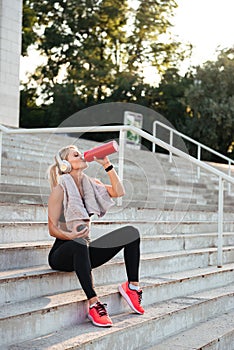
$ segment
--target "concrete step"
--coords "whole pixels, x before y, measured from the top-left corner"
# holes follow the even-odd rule
[[[141,250],[142,254],[166,252],[188,250],[202,249],[209,248],[213,248],[217,247],[217,234],[213,233],[211,234],[194,234],[170,235],[144,236],[144,234],[141,234]],[[2,242],[0,246],[0,251],[4,252],[4,257],[8,256],[10,261],[18,258],[18,254],[26,254],[25,250],[29,250],[40,249],[43,256],[48,254],[48,249],[50,249],[54,240],[51,236],[48,241],[47,237],[41,237],[38,241],[35,236],[34,240],[21,240],[18,237],[18,241],[14,241],[12,236],[12,242]],[[226,248],[234,246],[234,235],[231,233],[225,233],[223,236],[223,244]],[[97,231],[96,234],[93,234],[93,239],[97,239],[99,235]],[[31,252],[27,251],[27,255],[30,254],[34,254]],[[15,258],[11,255],[17,255]],[[8,237],[5,239],[9,241]]]
[[[124,202],[122,207],[114,206],[105,215],[105,220],[141,220],[158,222],[163,221],[169,221],[171,220],[180,222],[187,221],[210,221],[217,222],[217,208],[211,211],[209,206],[195,206],[192,211],[191,206],[186,206],[185,210],[179,207],[166,208],[141,206],[140,204],[132,207],[129,206]],[[47,222],[47,218],[48,214],[47,209],[47,205],[39,204],[0,203],[0,222],[19,222],[23,221],[30,222]],[[234,220],[233,208],[228,212],[224,212],[224,220],[229,221]]]
[[[125,303],[112,288],[112,298],[102,298],[103,301],[108,301],[110,315],[115,315],[111,317],[115,326],[111,328],[101,330],[93,327],[90,322],[85,322],[86,310],[86,306],[80,307],[78,294],[66,294],[66,298],[59,296],[51,296],[41,300],[40,310],[37,310],[34,304],[26,303],[20,306],[17,313],[10,308],[1,311],[2,317],[2,333],[1,338],[4,345],[13,345],[17,338],[17,344],[9,349],[56,349],[77,349],[81,348],[85,349],[107,349],[111,347],[113,349],[141,349],[147,346],[152,346],[155,342],[162,341],[167,337],[178,332],[182,331],[199,323],[207,320],[211,312],[214,317],[220,315],[233,309],[234,284],[225,287],[189,294],[184,297],[174,298],[166,302],[154,304],[149,297],[150,304],[145,306],[146,311],[144,315],[138,316],[131,312],[127,311]],[[62,318],[57,314],[63,309]],[[81,325],[79,323],[79,317],[84,319]],[[29,339],[33,340],[20,344],[18,343]],[[11,327],[8,326],[9,319],[11,319]],[[147,295],[146,287],[143,295]],[[79,305],[79,311],[74,311]],[[72,304],[70,308],[68,306],[69,302]],[[16,316],[21,312],[21,317]]]
[[[142,221],[135,220],[131,222],[131,220],[122,221],[114,221],[112,222],[108,221],[100,220],[95,222],[97,229],[102,233],[108,232],[116,229],[123,225],[131,224],[143,231],[146,235],[153,236],[159,234],[183,234],[181,233],[187,234],[217,232],[217,223],[208,221],[184,221],[180,222],[176,221],[162,221],[154,222],[146,221],[142,220]],[[223,228],[224,232],[234,232],[234,221],[225,221],[223,224]]]
[[[86,150],[99,144],[98,142],[81,139],[74,137],[69,137],[66,135],[45,134],[23,135],[7,135],[3,134],[3,148],[12,147],[20,150],[24,150],[29,153],[29,149],[35,151],[48,154],[49,151],[53,154],[63,145],[71,144],[75,142],[81,150]],[[157,153],[152,154],[151,152],[147,152],[141,149],[138,153],[144,155],[149,154],[151,158],[153,158],[164,165],[164,167],[171,167],[175,169],[179,167],[185,170],[196,171],[196,167],[191,163],[183,159],[173,155],[172,162],[173,163],[169,163],[169,159],[168,155]],[[228,168],[226,164],[209,163],[208,164],[218,169],[227,173]],[[134,156],[134,151],[126,148],[125,152],[128,157]],[[147,157],[142,157],[142,162],[146,165],[149,163]],[[234,166],[232,166],[232,172],[234,175]]]
[[[47,179],[43,176],[43,178],[39,177],[39,176],[35,178],[36,177],[26,176],[22,177],[9,174],[10,175],[3,175],[5,174],[1,175],[1,183],[4,184],[23,185],[33,186],[38,187],[42,186],[44,188],[48,186],[49,189],[49,184]]]
[[[25,168],[21,171],[20,169],[16,168],[10,168],[10,170],[6,169],[2,171],[1,179],[2,185],[1,183],[2,191],[10,192],[10,188],[9,184],[13,184],[14,188],[21,187],[25,193],[28,186],[34,186],[34,190],[36,193],[40,193],[40,189],[38,187],[47,189],[46,193],[49,194],[49,184],[46,173],[40,173],[39,169],[33,170],[29,168]],[[194,192],[192,187],[188,184],[183,185],[173,185],[163,184],[160,180],[158,184],[156,184],[154,179],[151,180],[147,177],[146,192],[148,197],[152,196],[151,195],[151,191],[153,191],[155,196],[156,192],[158,197],[162,198],[167,197],[177,198],[181,197],[185,199],[187,198],[191,200],[197,199],[204,200],[204,189],[199,188],[199,192]],[[127,194],[132,192],[134,186],[134,192],[141,195],[142,190],[142,184],[146,182],[140,178],[138,179],[126,177],[125,176],[124,181],[128,183],[125,185]],[[99,179],[104,182],[108,182],[108,179],[102,173],[102,176],[98,176]],[[91,172],[91,176],[93,175],[97,178],[96,173],[92,174]],[[21,173],[20,179],[17,173]],[[210,192],[210,196],[212,196],[212,192]],[[6,189],[5,191],[4,186]],[[207,197],[207,191],[206,194]]]
[[[16,149],[21,153],[29,154],[30,153],[36,155],[40,152],[39,151],[43,154],[49,154],[53,155],[57,152],[59,148],[68,144],[78,144],[79,150],[84,151],[99,144],[98,142],[82,139],[78,139],[69,137],[65,137],[59,136],[56,140],[49,137],[46,139],[40,135],[40,136],[34,135],[30,137],[30,135],[25,136],[21,135],[15,135],[10,138],[3,137],[3,148],[5,152],[9,148],[13,153]],[[188,168],[188,161],[183,160],[178,157],[173,157],[173,162],[172,164],[168,162],[168,157],[162,154],[158,153],[153,153],[143,150],[138,150],[139,154],[142,155],[142,163],[146,166],[148,163],[144,156],[148,154],[152,160],[153,157],[156,161],[164,163],[165,166],[169,167],[173,166],[178,168],[178,164],[186,170],[189,168],[192,170],[192,162]],[[125,154],[127,158],[134,156],[134,150],[125,149]]]
[[[123,199],[123,206],[126,207],[150,208],[155,208],[163,210],[188,211],[188,210],[195,211],[215,211],[217,212],[218,205],[215,201],[211,204],[197,203],[196,204],[187,202],[183,203],[179,202],[169,203],[164,201],[162,202],[157,202],[153,200],[144,199],[146,200],[129,199],[127,200]],[[233,205],[225,204],[224,202],[224,212],[232,212],[233,210]]]
[[[174,244],[178,241],[182,249],[186,247],[208,247],[206,246],[216,247],[218,234],[216,230],[209,232],[203,231],[204,226],[206,228],[208,224],[205,221],[205,226],[200,222],[201,228],[200,230],[197,222],[193,223],[189,226],[190,229],[186,231],[185,229],[189,224],[185,222],[184,223],[172,222],[174,228],[178,226],[178,230],[172,230],[168,235],[167,230],[167,222],[150,223],[142,220],[143,221],[126,220],[126,222],[122,221],[105,222],[93,221],[91,231],[91,238],[95,239],[121,226],[132,225],[138,228],[142,238],[146,238],[155,242],[155,248],[159,250],[159,244],[163,244],[163,240],[170,248],[170,241],[174,240]],[[52,241],[55,239],[49,235],[47,223],[39,222],[2,222],[0,225],[0,244],[27,242],[38,242],[48,240]],[[234,236],[231,231],[227,230],[224,234],[224,245],[234,245]],[[232,226],[233,222],[227,223],[225,228]],[[195,229],[191,228],[194,223]],[[213,225],[217,229],[217,224]],[[176,249],[176,245],[175,247],[171,249]]]
[[[47,171],[48,165],[42,169],[39,163],[34,165],[36,166],[32,170],[32,162],[27,166],[20,161],[20,165],[19,167],[14,160],[14,167],[8,167],[8,162],[4,168],[4,164],[2,164],[2,191],[4,190],[4,186],[8,192],[10,189],[9,182],[16,188],[16,186],[24,188],[23,192],[27,192],[27,183],[30,181],[35,183],[35,189],[36,191],[39,183],[42,188],[45,181],[41,181],[46,179],[47,182],[45,188],[48,188]],[[182,195],[186,198],[197,198],[201,199],[206,196],[212,197],[213,191],[209,190],[210,194],[203,191],[206,189],[206,185],[194,183],[191,186],[191,183],[185,181],[179,182],[169,180],[165,181],[159,177],[151,177],[147,175],[147,179],[146,190],[150,192],[152,190],[157,192],[157,196],[164,197],[170,196],[175,197]],[[142,183],[146,182],[141,177],[137,178],[136,169],[134,169],[131,175],[127,171],[124,179],[126,188],[134,184],[134,190],[139,189],[139,192],[141,192]],[[87,172],[92,177],[98,177],[102,181],[106,182],[108,180],[102,170],[96,167],[89,168]],[[21,187],[18,181],[19,178],[18,173],[25,185],[21,184]],[[98,169],[101,173],[96,173]]]
[[[21,143],[21,146],[16,140],[13,146],[12,141],[4,147],[3,154],[3,160],[2,164],[3,172],[6,167],[9,171],[8,165],[10,159],[14,159],[14,164],[16,165],[16,169],[24,164],[23,170],[30,169],[32,162],[35,164],[35,168],[39,168],[44,172],[48,166],[53,160],[54,155],[62,144],[52,148],[39,145],[34,149],[30,146],[30,151],[27,144]],[[195,187],[197,182],[196,171],[196,167],[192,168],[188,167],[188,162],[182,159],[180,161],[177,156],[175,162],[171,164],[166,162],[164,158],[159,155],[156,156],[149,152],[139,151],[139,154],[142,154],[142,163],[144,170],[144,174],[147,173],[147,178],[151,178],[153,172],[149,170],[152,169],[152,156],[153,158],[153,167],[157,162],[157,169],[159,164],[164,175],[163,178],[167,179],[175,180],[182,185],[186,178],[188,183],[193,183]],[[130,174],[143,174],[142,170],[140,170],[139,165],[131,161],[133,154],[126,149],[125,166],[125,176],[129,177]],[[209,183],[214,180],[217,184],[217,177],[204,172],[201,172],[201,184],[206,178]],[[82,148],[81,151],[91,147],[92,147],[98,143],[91,143],[87,141],[87,146]],[[117,157],[112,155],[110,159],[115,159],[117,164]],[[161,171],[155,180],[160,179]],[[133,173],[130,168],[135,168]],[[42,176],[42,171],[40,175]]]
[[[149,152],[143,156],[147,158],[147,163],[144,165],[133,162],[127,158],[125,159],[124,168],[124,178],[137,180],[138,178],[142,181],[145,179],[151,183],[158,183],[170,185],[179,186],[182,188],[194,188],[201,189],[210,187],[210,184],[217,186],[218,182],[217,176],[212,175],[209,173],[201,173],[200,179],[198,179],[196,171],[191,173],[191,170],[187,168],[185,169],[171,166],[168,168],[159,162],[154,163],[154,160],[149,162],[150,154]],[[48,167],[54,160],[54,154],[58,151],[54,152],[46,150],[46,156],[40,148],[35,151],[23,150],[9,147],[7,151],[3,152],[2,163],[2,174],[6,175],[10,173],[13,175],[20,171],[21,176],[29,176],[30,172],[32,176],[36,176],[45,177]],[[89,167],[86,171],[88,175],[93,176],[94,174],[98,174],[98,176],[104,177],[102,169],[99,164],[93,163],[89,163]],[[118,159],[116,155],[110,155],[111,160],[118,170]],[[12,166],[9,170],[9,162],[12,162]],[[32,170],[32,164],[34,165]]]
[[[152,189],[152,192],[143,194],[142,192],[135,191],[134,195],[131,191],[128,191],[128,194],[124,197],[123,202],[128,204],[132,206],[139,205],[149,204],[149,206],[156,208],[163,208],[179,206],[182,208],[186,206],[192,206],[190,205],[198,206],[202,205],[205,211],[208,202],[211,204],[207,208],[213,208],[217,207],[217,201],[210,199],[205,199],[199,194],[190,196],[186,193],[177,194],[173,192],[164,191],[160,194],[158,190],[156,197]],[[28,185],[25,184],[25,178],[21,182],[22,191],[21,189],[18,193],[12,190],[2,190],[0,193],[0,202],[5,203],[39,204],[42,203],[47,204],[50,192],[49,185],[48,183],[46,188],[46,182],[43,181],[42,187],[39,182],[39,180],[37,184],[33,178],[32,182]],[[31,188],[33,192],[24,191],[25,187]],[[13,188],[17,186],[17,183],[11,185]],[[224,203],[231,205],[232,201],[226,202]]]
[[[9,160],[8,160],[2,163],[2,169],[1,176],[5,175],[6,177],[9,176],[13,176],[17,177],[19,173],[21,177],[31,177],[37,179],[40,177],[46,178],[47,172],[46,174],[49,164],[43,164],[43,165],[39,162],[28,162],[20,160],[14,160],[14,164],[10,167],[8,166]],[[32,165],[33,163],[33,167],[32,169]]]
[[[193,188],[188,186],[186,187],[181,184],[175,185],[164,185],[160,182],[156,185],[154,179],[150,180],[149,178],[145,179],[137,178],[139,179],[126,177],[124,179],[124,184],[126,189],[126,193],[125,198],[140,198],[138,199],[146,198],[157,201],[161,201],[165,199],[168,201],[174,201],[172,200],[194,202],[198,201],[206,203],[203,194],[206,192],[194,193]],[[14,187],[18,185],[25,186],[30,186],[35,188],[36,193],[40,193],[40,188],[47,189],[46,193],[49,194],[49,183],[46,175],[43,170],[41,174],[39,170],[32,173],[31,169],[26,169],[22,172],[17,168],[11,168],[10,172],[7,170],[2,172],[1,178],[1,182],[2,186],[10,184],[14,185]],[[101,176],[95,176],[105,183],[109,180],[103,175]],[[146,187],[144,193],[142,191],[142,186],[144,183]],[[21,174],[21,176],[16,176],[17,172]],[[210,195],[212,197],[212,191]]]
[[[180,206],[182,211],[186,207],[193,205],[194,209],[197,206],[203,206],[205,211],[207,206],[207,200],[200,196],[194,196],[194,198],[189,198],[186,194],[183,198],[182,194],[177,198],[174,193],[170,196],[163,195],[155,200],[156,197],[151,192],[151,195],[139,193],[139,195],[136,191],[133,198],[131,191],[124,198],[125,205],[130,206],[144,206],[146,203],[149,207],[160,208],[166,208],[170,209],[176,206]],[[25,192],[21,191],[22,192],[4,191],[0,191],[0,201],[3,203],[9,203],[32,204],[40,204],[44,203],[46,205],[48,201],[50,191],[49,186],[47,187],[36,186],[36,183],[26,186],[24,182],[20,185],[24,188],[25,187],[32,188],[32,193]],[[214,199],[213,201],[209,201],[210,203],[208,207],[211,210],[217,207],[216,201]],[[15,187],[16,183],[11,186]]]
[[[143,236],[145,235],[153,237],[158,235],[179,234],[179,235],[184,234],[216,233],[217,236],[217,223],[210,221],[202,221],[198,222],[194,221],[173,221],[169,222],[165,221],[152,222],[143,220],[116,220],[112,221],[102,220],[93,220],[91,228],[91,238],[96,238],[102,235],[124,226],[131,225],[135,226]],[[48,229],[47,222],[37,222],[15,221],[13,222],[0,222],[0,243],[15,242],[31,240],[33,241],[38,240],[48,239]],[[225,221],[223,225],[224,232],[233,232],[234,221]]]
[[[214,317],[210,316],[209,320],[201,323],[187,330],[182,332],[175,336],[170,337],[169,339],[159,343],[160,344],[150,347],[142,349],[149,350],[173,350],[178,349],[189,350],[193,349],[212,350],[234,350],[234,309],[229,311],[224,314]]]
[[[9,203],[0,203],[0,222],[4,222],[9,221],[9,222],[22,221],[37,221],[35,222],[42,221],[46,221],[48,216],[47,208],[48,207],[42,204],[31,204]]]
[[[9,135],[3,134],[3,146],[7,147],[10,143],[13,146],[28,150],[29,147],[34,150],[38,150],[38,146],[43,145],[43,149],[57,151],[58,147],[61,147],[61,145],[74,144],[72,143],[78,144],[79,148],[84,148],[85,151],[88,147],[92,147],[98,144],[98,142],[79,138],[80,137],[73,137],[66,135],[51,133],[49,134],[39,134]],[[185,166],[183,167],[188,168],[188,162],[190,168],[195,168],[191,163],[174,155],[172,158],[173,164],[180,164],[180,166]],[[168,155],[159,153],[150,154],[157,159],[166,164],[170,164]],[[219,168],[224,171],[227,170],[227,165],[224,164],[208,163],[212,166]],[[126,149],[126,154],[134,154],[134,150]],[[140,150],[139,153],[145,154],[145,150]]]
[[[140,207],[164,209],[168,210],[173,209],[181,211],[182,210],[187,210],[187,209],[195,211],[201,210],[208,211],[217,211],[217,200],[213,198],[206,199],[198,195],[190,198],[185,195],[184,197],[180,194],[177,198],[175,195],[171,196],[167,196],[157,197],[156,201],[155,197],[152,192],[150,196],[146,195],[139,194],[135,191],[134,198],[131,193],[123,198],[123,207]],[[47,205],[50,191],[49,186],[45,187],[33,185],[25,185],[23,182],[21,185],[22,189],[19,193],[12,190],[9,191],[5,190],[0,192],[0,199],[1,203],[5,203],[34,204],[42,204]],[[233,198],[224,200],[224,211],[232,211],[233,205]],[[24,187],[32,188],[32,192],[28,193],[29,189],[24,193]],[[18,185],[16,184],[12,184],[13,188]],[[9,184],[2,184],[2,186],[7,185],[9,186]]]
[[[10,203],[29,204],[47,204],[48,202],[49,195],[42,195],[39,193],[33,193],[35,192],[30,193],[20,192],[18,193],[9,191],[9,192],[6,191],[2,192],[1,190],[0,195],[0,199],[1,203]],[[44,188],[43,191],[44,193]],[[48,191],[49,193],[49,188]]]
[[[213,197],[216,201],[218,187],[213,183],[209,190],[206,183],[193,181],[192,182],[186,181],[184,174],[183,177],[183,182],[181,179],[175,180],[176,179],[163,176],[157,176],[157,178],[149,174],[143,178],[141,174],[137,174],[137,168],[132,171],[131,172],[125,164],[124,185],[129,193],[132,189],[137,190],[140,194],[142,186],[142,182],[146,184],[146,189],[149,193],[157,191],[157,196],[173,196],[177,197],[183,193],[183,197],[204,199]],[[1,182],[7,186],[7,184],[19,185],[19,178],[16,174],[20,173],[21,186],[33,186],[36,188],[39,186],[48,188],[47,171],[49,163],[42,165],[43,164],[33,162],[33,170],[32,167],[32,162],[28,162],[28,166],[24,161],[18,161],[19,165],[14,159],[14,166],[9,169],[8,165],[9,161],[7,161],[5,167],[3,161],[2,170]],[[97,166],[91,166],[86,172],[89,176],[98,178],[105,183],[107,179],[101,168]],[[118,170],[117,163],[115,165],[117,172]]]
[[[43,241],[39,242],[30,242],[12,243],[0,244],[0,271],[3,271],[7,269],[13,269],[47,264],[48,254],[52,244],[51,241]],[[186,267],[186,263],[190,264],[190,268],[202,266],[204,267],[210,265],[216,264],[217,248],[203,248],[186,250],[154,252],[152,241],[149,240],[144,242],[146,246],[145,249],[150,249],[153,253],[147,253],[142,256],[143,261],[148,261],[148,264],[154,266],[157,260],[163,261],[167,259],[167,269],[173,269],[168,271],[174,271],[176,264],[178,264],[178,269],[184,269]],[[228,246],[223,248],[223,257],[224,263],[234,262],[234,246]],[[154,267],[158,269],[160,265]],[[142,264],[142,268],[144,268],[144,264]],[[185,265],[183,266],[184,261]]]
[[[13,147],[27,150],[32,149],[37,151],[41,149],[47,151],[55,152],[64,145],[64,146],[72,144],[78,144],[79,148],[89,149],[86,147],[93,147],[99,143],[89,140],[77,138],[78,137],[72,137],[67,135],[43,134],[30,134],[22,135],[18,134],[10,135],[3,134],[3,147],[7,147],[10,145]]]
[[[74,272],[63,272],[50,269],[47,264],[42,266],[11,270],[0,272],[0,305],[13,303],[26,300],[30,300],[35,298],[45,296],[52,293],[62,293],[74,290],[82,292],[77,276]],[[184,295],[189,292],[204,290],[208,288],[219,287],[226,285],[234,281],[234,263],[226,264],[220,269],[215,266],[201,267],[197,269],[192,269],[178,272],[157,274],[157,271],[151,271],[151,275],[146,270],[146,277],[141,276],[141,284],[146,286],[153,282],[157,287],[157,298],[161,301],[174,296]],[[105,285],[109,283],[117,283],[126,279],[125,268],[123,264],[119,263],[117,272],[115,276],[111,271],[111,267],[106,264],[99,268],[93,270],[94,281],[96,287]]]
[[[43,194],[49,195],[50,191],[48,187],[48,186],[44,188],[41,186],[39,189],[38,186],[31,186],[16,184],[0,184],[0,192],[1,194],[6,193],[18,195],[25,194],[31,195],[29,194],[39,195]],[[0,197],[1,199],[3,198],[1,197]]]
[[[173,231],[169,234],[162,229],[166,223],[162,221],[157,223],[157,226],[162,228],[156,230],[155,228],[156,224],[143,221],[126,220],[125,222],[123,221],[106,222],[92,221],[91,238],[96,239],[104,234],[122,226],[125,226],[129,224],[138,228],[142,238],[147,237],[152,240],[153,239],[157,239],[157,247],[160,239],[168,242],[174,239],[183,240],[182,247],[189,246],[186,242],[190,240],[192,245],[196,244],[200,247],[202,243],[204,246],[216,246],[217,236],[217,231],[211,232],[208,233],[202,230],[194,230],[194,233],[182,232],[183,227],[182,223],[174,222],[170,223],[176,226],[181,225],[181,229],[176,232]],[[33,241],[54,240],[48,233],[48,226],[46,222],[0,222],[0,244],[26,242]],[[234,236],[231,232],[226,231],[224,234],[224,241],[229,245],[233,242]],[[226,222],[226,228],[232,226],[233,222]],[[198,228],[197,222],[193,224]],[[200,226],[204,227],[202,223],[201,221]],[[185,221],[183,224],[187,224]]]

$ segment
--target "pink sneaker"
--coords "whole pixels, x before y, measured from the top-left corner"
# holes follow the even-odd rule
[[[113,324],[107,312],[106,308],[106,304],[102,304],[101,302],[96,302],[96,304],[90,308],[89,307],[88,317],[92,322],[95,325],[101,327],[111,327]]]
[[[132,290],[129,288],[129,284],[130,283],[126,282],[119,286],[119,291],[120,293],[124,298],[132,309],[133,310],[137,313],[140,314],[144,314],[144,310],[142,306],[141,307],[142,294],[142,290],[136,291],[138,290]]]

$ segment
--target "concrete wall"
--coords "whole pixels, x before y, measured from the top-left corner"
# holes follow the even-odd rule
[[[20,63],[21,41],[22,13],[22,0],[0,0],[0,124],[16,127],[19,127],[19,75]]]

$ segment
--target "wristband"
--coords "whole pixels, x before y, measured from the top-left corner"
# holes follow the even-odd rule
[[[114,166],[112,164],[106,168],[105,169],[106,172],[108,172],[114,168]]]

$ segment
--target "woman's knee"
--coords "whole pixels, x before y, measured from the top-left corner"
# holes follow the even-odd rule
[[[132,243],[132,241],[137,241],[139,240],[140,242],[140,235],[139,231],[136,227],[131,225],[128,225],[124,227],[125,232],[130,239]]]

